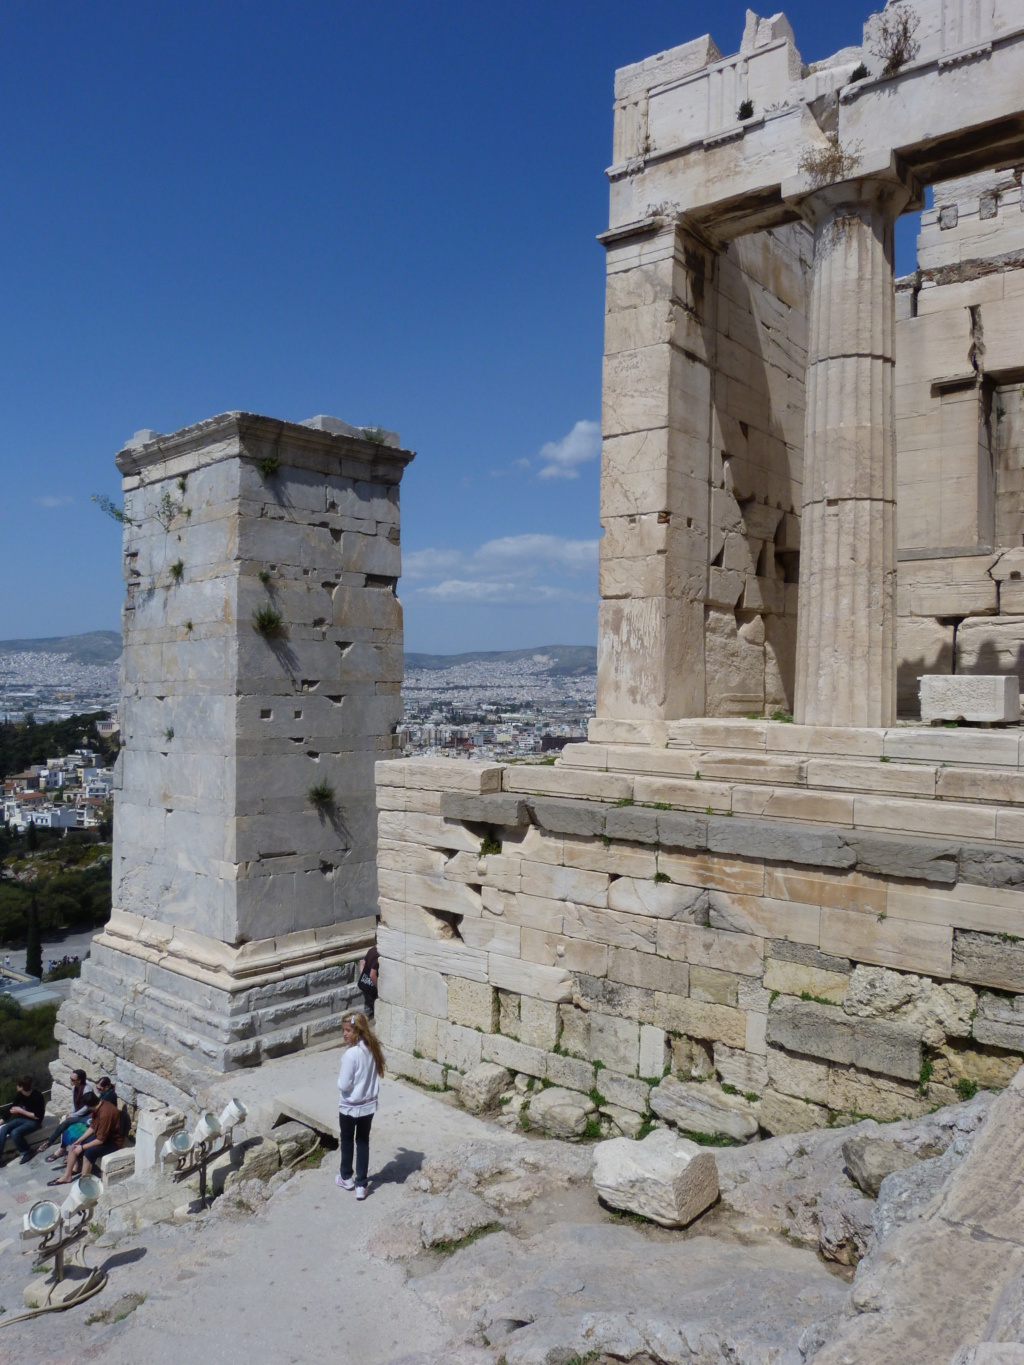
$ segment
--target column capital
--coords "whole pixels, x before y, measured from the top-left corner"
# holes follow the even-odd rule
[[[834,180],[823,178],[823,174],[805,169],[783,181],[781,188],[783,199],[801,214],[814,227],[841,209],[873,206],[893,220],[906,210],[923,206],[923,188],[912,171],[905,167],[890,149],[863,154],[850,152],[848,164],[840,178]]]

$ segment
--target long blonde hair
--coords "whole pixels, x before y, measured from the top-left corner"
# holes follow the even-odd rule
[[[366,1016],[359,1012],[354,1012],[343,1017],[343,1025],[349,1026],[357,1036],[357,1042],[365,1043],[374,1061],[378,1076],[382,1077],[385,1073],[385,1057],[379,1041],[374,1033]]]

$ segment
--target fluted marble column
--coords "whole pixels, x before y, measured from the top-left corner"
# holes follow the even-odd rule
[[[847,181],[813,191],[799,205],[816,230],[806,387],[806,412],[795,698],[795,721],[825,726],[886,726],[895,720],[895,600],[896,544],[894,395],[894,221],[910,200],[912,190],[899,179],[878,177]]]

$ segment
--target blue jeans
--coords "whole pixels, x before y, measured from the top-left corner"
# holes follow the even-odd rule
[[[369,1138],[373,1115],[354,1117],[339,1113],[340,1129],[340,1173],[343,1179],[351,1179],[353,1175],[353,1145],[355,1149],[355,1181],[357,1186],[366,1187],[368,1176],[369,1152]]]
[[[27,1118],[20,1116],[16,1116],[0,1126],[0,1160],[2,1158],[8,1135],[12,1138],[15,1146],[21,1155],[28,1155],[29,1149],[26,1139],[28,1135],[39,1130],[41,1126],[41,1122],[33,1118]]]

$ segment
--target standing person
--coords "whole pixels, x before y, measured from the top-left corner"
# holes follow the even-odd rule
[[[31,1076],[26,1075],[17,1082],[16,1097],[10,1107],[8,1121],[0,1127],[0,1157],[1,1161],[8,1136],[12,1138],[23,1163],[30,1161],[35,1154],[35,1148],[28,1145],[26,1138],[41,1127],[45,1113],[45,1099],[39,1090],[35,1088]]]
[[[358,985],[364,999],[366,1017],[372,1021],[374,1017],[375,1004],[378,994],[379,952],[375,943],[368,951],[365,957],[359,963],[359,973]]]
[[[378,1103],[379,1081],[385,1070],[385,1059],[379,1042],[365,1016],[354,1012],[344,1018],[342,1027],[346,1050],[343,1056],[338,1078],[340,1139],[340,1172],[336,1179],[338,1186],[347,1190],[355,1189],[357,1199],[361,1200],[367,1197],[370,1129]],[[353,1144],[355,1148],[355,1170],[353,1174]]]

